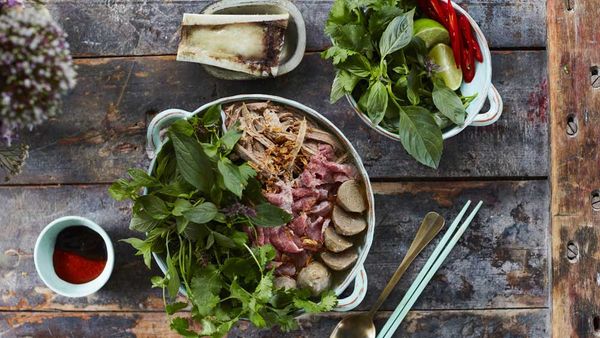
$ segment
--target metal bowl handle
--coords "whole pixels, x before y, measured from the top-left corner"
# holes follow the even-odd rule
[[[478,114],[474,120],[471,125],[474,126],[486,126],[490,125],[494,123],[501,117],[503,109],[503,102],[501,97],[495,86],[491,85],[488,94],[488,99],[490,103],[490,107],[488,112]]]
[[[148,157],[151,159],[155,157],[156,153],[160,148],[162,144],[162,135],[161,131],[177,120],[190,117],[193,113],[179,109],[167,109],[156,115],[151,121],[148,127],[147,134],[147,140],[146,149]]]
[[[367,290],[368,283],[366,271],[363,265],[357,272],[354,283],[354,289],[351,295],[347,297],[342,299],[338,299],[338,305],[332,310],[339,312],[346,312],[352,310],[360,304],[363,300],[366,294]]]

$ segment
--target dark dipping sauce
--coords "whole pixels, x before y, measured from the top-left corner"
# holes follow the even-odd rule
[[[67,282],[75,284],[82,284],[93,280],[101,274],[106,264],[107,258],[107,252],[104,240],[100,234],[85,226],[76,225],[68,227],[62,230],[57,237],[53,255],[53,263],[54,269],[59,278]]]

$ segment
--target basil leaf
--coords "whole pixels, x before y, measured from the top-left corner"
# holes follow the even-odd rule
[[[202,224],[208,223],[214,219],[218,211],[216,206],[210,202],[205,202],[182,212],[183,216],[190,221],[195,223]]]
[[[346,94],[351,94],[354,88],[360,79],[360,78],[356,76],[345,70],[339,70],[336,74],[332,86],[330,98],[330,102],[334,103]]]
[[[256,206],[256,216],[251,218],[252,223],[258,226],[269,227],[273,227],[283,225],[289,223],[292,219],[292,215],[280,208],[276,206],[269,203],[263,203]]]
[[[245,186],[243,178],[239,168],[235,165],[227,158],[223,158],[218,161],[217,167],[219,172],[222,176],[224,185],[227,189],[233,193],[238,197],[241,198],[243,190]],[[247,183],[247,177],[246,180]]]
[[[388,103],[388,93],[385,84],[379,81],[377,81],[370,86],[369,93],[367,100],[367,114],[374,124],[379,124],[385,115]]]
[[[413,66],[407,78],[407,96],[412,105],[419,105],[420,101],[419,89],[422,87],[420,79],[418,75],[419,71],[417,67]]]
[[[370,63],[368,59],[362,55],[358,54],[348,58],[342,65],[345,70],[357,76],[362,78],[366,78],[370,77],[372,72]]]
[[[160,224],[160,220],[156,220],[143,211],[139,211],[132,216],[129,227],[131,230],[135,230],[141,232],[147,232],[154,228],[159,224]]]
[[[380,53],[382,58],[394,52],[403,48],[409,44],[413,35],[413,23],[414,9],[394,18],[386,28],[380,39],[379,46]]]
[[[161,220],[167,218],[171,213],[169,209],[163,200],[153,195],[145,195],[139,197],[136,201],[135,205],[140,207],[144,210],[146,214],[155,219]]]
[[[128,173],[132,180],[131,184],[136,185],[142,187],[150,187],[158,185],[159,183],[157,179],[149,175],[144,171],[140,169],[134,168],[128,170]]]
[[[171,303],[166,305],[165,309],[167,313],[167,314],[172,315],[177,312],[187,307],[188,303],[186,302],[174,302],[176,303]]]
[[[137,250],[138,250],[135,255],[142,255],[145,265],[149,268],[151,268],[152,248],[152,243],[144,241],[144,240],[136,238],[130,238],[126,239],[119,240],[129,244]]]
[[[436,169],[442,156],[443,142],[442,134],[431,114],[427,109],[416,106],[406,106],[399,110],[400,117],[399,126],[399,135],[402,144],[408,153],[421,163]]]
[[[202,148],[195,138],[186,136],[169,130],[169,136],[174,146],[177,162],[177,168],[185,180],[197,188],[202,192],[209,193],[211,185],[214,181],[212,168],[210,160],[204,152]]]
[[[214,237],[214,241],[220,246],[226,248],[230,248],[230,249],[238,247],[235,241],[227,236],[215,231],[212,232],[212,233]]]
[[[184,232],[189,224],[189,220],[182,216],[177,216],[175,217],[176,221],[177,232],[180,234],[184,233]]]
[[[210,107],[204,113],[202,117],[202,123],[204,126],[217,125],[221,122],[221,105],[214,105]]]
[[[220,139],[220,143],[225,147],[225,153],[228,154],[234,147],[242,136],[242,133],[238,130],[239,124],[239,123],[234,124],[227,132],[226,131]]]
[[[170,299],[176,297],[178,293],[180,285],[181,285],[179,275],[176,267],[173,260],[169,254],[167,257],[167,274],[168,278],[167,289]]]
[[[434,83],[434,88],[432,94],[433,101],[436,107],[440,112],[454,123],[460,126],[464,124],[466,116],[466,111],[459,96],[445,85]]]

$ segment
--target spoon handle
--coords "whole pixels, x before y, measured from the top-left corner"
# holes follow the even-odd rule
[[[424,218],[405,256],[395,272],[374,304],[368,314],[371,319],[387,298],[415,258],[422,250],[439,232],[442,228],[445,222],[443,218],[437,213],[433,212],[429,212]]]

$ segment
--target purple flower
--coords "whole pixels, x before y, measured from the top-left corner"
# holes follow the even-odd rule
[[[0,8],[5,6],[10,7],[19,6],[23,4],[23,0],[0,0]]]
[[[256,217],[256,211],[252,208],[243,204],[237,202],[227,207],[222,210],[226,217],[230,218],[234,218],[238,216]]]

